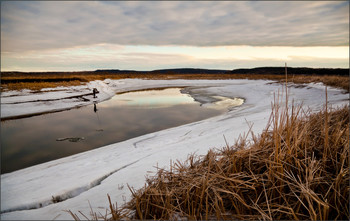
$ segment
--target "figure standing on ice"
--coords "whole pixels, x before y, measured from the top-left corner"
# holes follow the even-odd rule
[[[93,88],[93,97],[96,98],[97,98],[96,94],[100,92],[95,88]]]

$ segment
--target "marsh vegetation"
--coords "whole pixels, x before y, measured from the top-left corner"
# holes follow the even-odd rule
[[[191,69],[192,68],[182,69],[170,69],[149,71],[109,70],[84,71],[76,72],[1,72],[1,90],[18,90],[25,89],[38,90],[45,88],[63,86],[75,86],[95,80],[103,80],[108,78],[113,79],[138,78],[147,79],[249,79],[254,80],[258,79],[284,81],[284,67],[266,67],[264,68],[242,69],[231,70],[233,71],[225,70]],[[326,85],[341,88],[349,92],[349,85],[348,81],[349,75],[349,69],[334,69],[292,68],[288,68],[289,73],[289,82],[300,83],[321,82]]]

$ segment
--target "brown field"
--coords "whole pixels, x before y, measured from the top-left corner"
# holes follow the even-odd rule
[[[158,74],[142,73],[112,74],[88,72],[77,73],[73,72],[63,72],[65,73],[35,74],[36,75],[23,73],[19,74],[10,74],[2,73],[1,78],[1,91],[12,90],[20,90],[24,89],[39,90],[43,88],[48,88],[62,86],[75,86],[85,84],[90,81],[97,80],[103,80],[108,78],[113,79],[138,78],[145,79],[255,79],[263,79],[279,81],[285,81],[285,76],[277,74],[237,74],[233,73],[205,74]],[[288,82],[300,83],[321,82],[326,85],[344,89],[349,93],[349,76],[322,75],[293,75],[288,77]]]

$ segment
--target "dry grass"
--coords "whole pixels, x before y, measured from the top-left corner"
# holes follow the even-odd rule
[[[93,72],[84,72],[80,73],[70,72],[72,73],[67,72],[63,73],[51,74],[27,74],[23,73],[19,74],[2,74],[1,79],[2,80],[1,87],[1,91],[10,90],[16,90],[29,89],[38,91],[43,88],[48,88],[62,86],[74,86],[87,83],[87,82],[95,80],[103,80],[108,78],[113,79],[138,78],[147,79],[222,79],[251,79],[253,80],[260,79],[282,81],[284,80],[284,75],[270,74],[235,74],[231,73],[221,74],[156,74],[144,73],[112,74],[102,73],[98,74]],[[349,76],[331,76],[325,75],[321,76],[315,75],[296,75],[289,78],[289,82],[300,83],[321,82],[326,85],[341,88],[349,92]],[[14,82],[7,82],[9,81],[16,81]]]
[[[321,82],[325,85],[343,89],[349,92],[349,76],[327,76],[329,75],[321,76],[314,75],[312,76],[294,76],[290,79],[287,79],[290,81],[297,84],[300,83],[304,83]]]
[[[62,82],[63,81],[55,82],[24,82],[12,83],[8,83],[4,85],[2,85],[2,91],[3,89],[8,90],[18,90],[27,89],[35,91],[39,91],[44,88],[51,88],[62,87],[77,86],[83,84],[84,84],[84,82],[77,80],[72,80],[74,81],[70,81]]]
[[[322,76],[318,75],[295,75],[293,76],[288,76],[288,81],[296,84],[311,83],[316,83],[320,82],[328,86],[330,86],[343,89],[348,92],[349,92],[349,76],[345,76],[325,75]],[[260,79],[269,80],[275,80],[279,82],[284,82],[285,80],[285,76],[283,75],[273,75],[247,74],[249,75],[241,74],[232,74],[229,78],[236,79],[247,79],[256,80]]]
[[[170,165],[170,170],[159,169],[155,177],[148,178],[144,188],[137,190],[129,188],[132,194],[132,200],[127,204],[117,209],[109,200],[110,206],[109,216],[111,220],[127,219],[206,220],[210,219],[281,220],[349,220],[350,189],[349,184],[349,108],[345,107],[331,111],[325,106],[324,110],[313,114],[293,105],[289,108],[279,106],[281,98],[277,97],[274,102],[269,123],[266,129],[258,137],[251,133],[252,138],[248,140],[246,135],[240,137],[233,146],[227,146],[219,150],[210,150],[207,155],[202,157],[190,155],[186,162],[176,162]],[[70,212],[75,219],[79,219],[76,215]],[[107,220],[106,216],[100,218]],[[94,221],[99,218],[94,216]]]

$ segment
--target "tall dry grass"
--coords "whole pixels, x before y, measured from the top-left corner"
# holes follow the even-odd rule
[[[329,111],[327,106],[320,112],[314,113],[294,105],[281,107],[280,102],[281,98],[276,96],[269,122],[265,130],[258,137],[252,133],[249,140],[247,135],[241,136],[232,147],[228,145],[218,150],[211,150],[204,156],[190,155],[185,162],[177,161],[171,164],[169,170],[159,169],[155,177],[148,178],[144,188],[137,190],[130,188],[132,195],[132,200],[124,206],[118,208],[110,202],[109,220],[127,219],[206,220],[210,219],[279,220],[349,220],[350,187],[349,180],[349,107],[345,107]],[[75,219],[80,218],[71,212]]]

